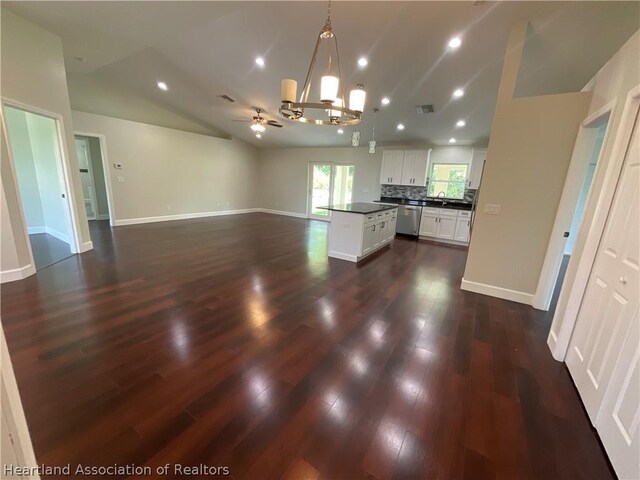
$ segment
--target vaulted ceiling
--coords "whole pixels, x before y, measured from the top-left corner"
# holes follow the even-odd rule
[[[349,144],[349,134],[356,127],[347,127],[341,136],[337,127],[308,126],[279,118],[284,128],[269,128],[259,141],[245,124],[233,120],[251,118],[253,105],[267,110],[267,118],[278,118],[281,78],[295,78],[302,86],[318,32],[326,19],[326,2],[76,2],[2,2],[4,6],[62,37],[73,108],[219,136],[235,136],[259,146],[337,146]],[[392,101],[377,115],[376,138],[380,144],[443,144],[455,136],[458,144],[487,145],[509,29],[518,21],[530,20],[531,28],[516,93],[521,96],[578,91],[640,26],[640,2],[398,2],[394,1],[362,2],[337,1],[332,5],[332,22],[339,41],[341,62],[346,88],[364,82],[367,92],[367,111],[359,128],[365,141],[370,139],[373,124],[371,110],[385,95]],[[417,115],[415,105],[434,104],[435,113]],[[447,41],[457,34],[463,42],[455,52],[447,49]],[[460,86],[466,90],[463,98],[452,101],[451,92]],[[165,93],[156,87],[157,81],[165,81],[170,88]],[[360,56],[369,59],[366,69],[356,65]],[[224,93],[237,101],[233,104],[219,98]],[[265,67],[256,66],[255,57],[264,57]],[[455,128],[459,119],[466,120],[466,127]],[[398,122],[407,126],[402,132],[396,129]]]

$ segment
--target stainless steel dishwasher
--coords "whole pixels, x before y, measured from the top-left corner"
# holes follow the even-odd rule
[[[396,233],[417,236],[419,235],[420,223],[422,210],[422,206],[399,205],[396,226]]]

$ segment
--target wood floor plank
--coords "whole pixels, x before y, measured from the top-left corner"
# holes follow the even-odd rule
[[[105,222],[90,222],[94,250],[65,259],[27,279],[2,285],[0,311],[38,461],[47,464],[134,464],[154,467],[167,464],[227,466],[233,479],[303,479],[614,478],[565,368],[553,360],[545,342],[551,316],[529,307],[460,290],[466,249],[398,236],[391,247],[358,265],[327,257],[327,223],[259,213],[112,228]],[[570,442],[571,454],[561,453]]]

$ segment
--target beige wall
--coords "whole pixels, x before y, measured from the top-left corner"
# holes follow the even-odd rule
[[[604,177],[609,161],[625,103],[629,91],[640,84],[640,32],[636,32],[627,42],[607,63],[584,88],[593,92],[593,97],[586,116],[593,114],[609,103],[615,100],[615,105],[609,120],[607,131],[608,141],[603,145],[598,167],[591,188],[593,192],[598,192],[603,188]],[[584,251],[587,229],[581,228],[573,248],[572,259],[568,267],[551,329],[557,335],[559,334],[570,291],[574,281],[578,265],[578,260]],[[592,194],[585,208],[582,225],[590,225],[594,217],[597,195]]]
[[[1,17],[1,50],[2,64],[1,87],[2,97],[61,116],[65,137],[64,148],[68,155],[68,163],[72,179],[69,194],[80,200],[75,206],[75,215],[78,220],[79,233],[81,245],[90,242],[89,230],[82,200],[82,191],[73,141],[73,130],[62,50],[62,44],[60,38],[2,8]],[[2,248],[4,254],[0,260],[0,270],[4,271],[10,269],[9,265],[27,266],[30,261],[26,244],[23,221],[19,208],[19,202],[6,149],[2,150],[2,182],[5,195],[7,215],[0,219],[2,229],[12,227],[12,234],[19,245],[16,249],[16,258]]]
[[[112,220],[116,223],[138,219],[254,208],[258,207],[257,181],[258,165],[258,150],[239,139],[228,140],[125,120],[73,111],[74,128],[79,132],[105,135],[109,178],[113,195]],[[114,163],[122,163],[123,169],[114,169]],[[117,180],[122,176],[123,182]]]
[[[507,50],[478,203],[478,208],[464,276],[465,281],[488,288],[497,296],[504,295],[504,289],[518,292],[515,299],[528,302],[535,293],[579,125],[586,115],[591,95],[587,92],[523,98],[514,98],[513,93],[527,31],[527,23],[516,25],[511,33]],[[501,205],[500,215],[483,214],[483,209],[488,203]]]
[[[367,147],[336,147],[332,148],[277,148],[260,150],[259,176],[260,207],[267,209],[302,214],[306,214],[309,162],[329,162],[355,165],[353,201],[371,201],[380,198],[380,173],[382,157],[382,149],[378,148],[376,154],[369,154]]]

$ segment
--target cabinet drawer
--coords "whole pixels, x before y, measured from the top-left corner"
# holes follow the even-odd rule
[[[470,218],[471,216],[471,211],[457,211],[459,212],[458,215],[459,217],[463,217]]]
[[[383,216],[385,217],[389,217],[391,214],[392,210],[386,210],[383,212]]]
[[[375,221],[377,217],[376,216],[375,214],[366,214],[364,220],[364,224],[369,224]]]
[[[423,207],[422,209],[422,213],[423,215],[428,214],[437,214],[439,213],[439,209],[438,208],[430,207]]]
[[[441,208],[443,209],[437,209],[439,210],[438,213],[440,216],[452,217],[456,217],[458,215],[458,211],[457,210],[447,209]]]

